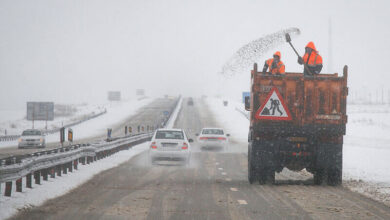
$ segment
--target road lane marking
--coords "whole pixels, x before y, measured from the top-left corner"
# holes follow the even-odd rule
[[[227,173],[225,172],[220,173],[223,175],[227,175]]]
[[[244,200],[237,200],[240,205],[247,205],[248,203]]]
[[[236,188],[230,188],[231,191],[237,192],[239,190]]]
[[[218,170],[223,170],[223,168],[218,168]]]
[[[226,182],[227,181],[229,182],[233,180],[229,178],[226,178]]]
[[[219,163],[217,162],[214,164],[219,165]]]

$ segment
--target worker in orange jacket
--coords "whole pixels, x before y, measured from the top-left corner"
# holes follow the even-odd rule
[[[268,68],[271,74],[285,74],[285,66],[281,60],[281,53],[278,51],[274,53],[273,58],[266,60],[266,61],[263,68],[263,74],[265,74]]]
[[[298,63],[302,65],[303,64],[305,63],[307,67],[311,73],[310,74],[306,68],[304,68],[304,75],[318,74],[321,72],[323,65],[322,58],[317,51],[313,42],[309,42],[306,46],[305,49],[305,53],[303,57],[304,58],[300,57],[298,59]]]

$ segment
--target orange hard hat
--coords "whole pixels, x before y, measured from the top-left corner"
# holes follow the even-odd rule
[[[311,41],[305,46],[312,49],[316,51],[316,49],[314,43]]]
[[[281,53],[278,51],[277,51],[272,55],[275,56],[279,56],[280,59],[281,57]]]

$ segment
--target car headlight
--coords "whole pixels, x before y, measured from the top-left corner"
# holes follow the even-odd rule
[[[22,142],[22,138],[19,138],[18,141],[19,143]]]
[[[40,142],[43,142],[45,140],[42,138],[40,138]]]

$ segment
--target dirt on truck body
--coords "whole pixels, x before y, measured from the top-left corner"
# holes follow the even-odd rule
[[[250,183],[258,181],[262,184],[267,182],[274,183],[275,179],[275,172],[281,172],[284,167],[296,171],[305,168],[314,175],[314,184],[320,184],[325,181],[330,185],[339,185],[342,181],[342,155],[343,137],[346,131],[347,116],[346,111],[346,101],[348,93],[347,81],[348,67],[344,66],[343,77],[336,74],[321,74],[313,76],[305,76],[301,73],[288,73],[281,75],[264,74],[257,71],[257,63],[251,73],[251,95],[245,100],[246,110],[250,111],[250,126],[248,138],[249,143],[248,150],[248,178]]]

